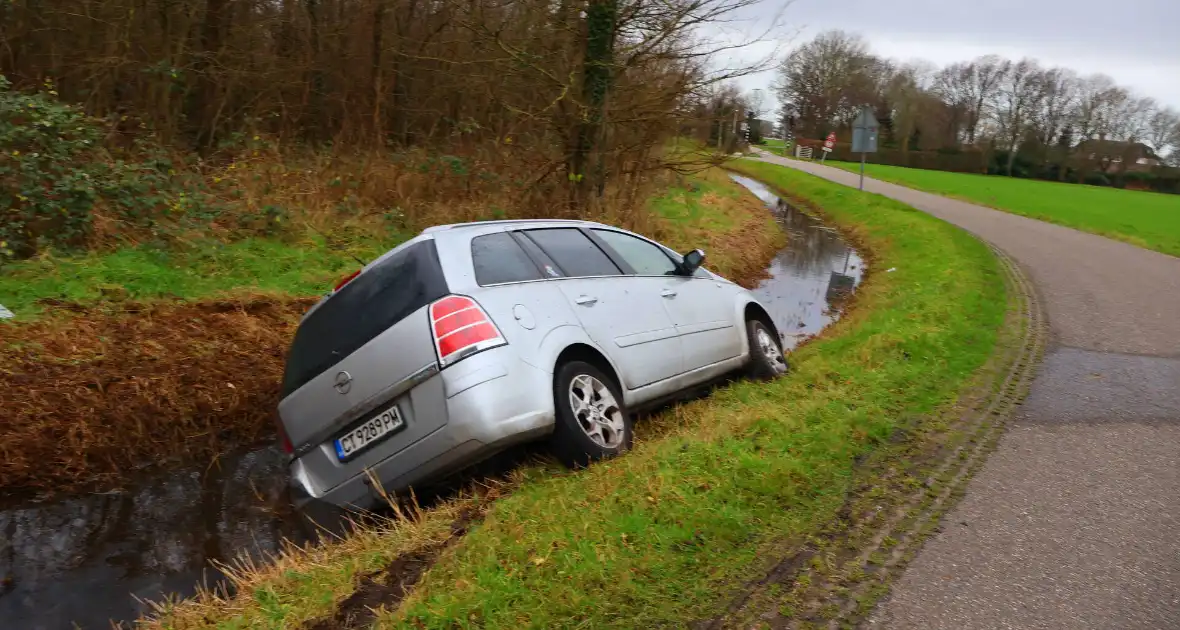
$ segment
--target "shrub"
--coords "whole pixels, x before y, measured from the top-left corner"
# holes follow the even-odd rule
[[[0,74],[0,263],[7,259],[27,257],[44,248],[74,249],[85,245],[92,234],[96,213],[104,210],[121,229],[153,227],[159,217],[189,215],[214,209],[194,191],[186,192],[168,160],[158,149],[154,150],[142,142],[136,142],[137,159],[116,159],[102,146],[108,130],[102,121],[87,116],[80,108],[60,102],[50,81],[40,93],[24,93],[13,90],[9,81]]]

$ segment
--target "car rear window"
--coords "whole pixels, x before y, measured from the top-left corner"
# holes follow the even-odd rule
[[[471,245],[473,262],[477,284],[484,286],[495,284],[538,280],[543,277],[541,272],[512,236],[507,233],[496,233],[473,238]]]
[[[570,228],[530,230],[524,233],[531,239],[559,266],[566,276],[571,277],[620,275],[620,270],[599,247],[578,229]]]
[[[325,301],[300,324],[288,354],[282,392],[283,398],[337,363],[413,312],[446,295],[448,290],[434,242],[428,240],[414,244],[390,257],[359,276]]]

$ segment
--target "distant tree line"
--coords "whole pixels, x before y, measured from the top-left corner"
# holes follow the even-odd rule
[[[895,154],[893,161],[907,162],[910,152],[936,152],[948,156],[963,152],[979,152],[979,167],[1003,174],[1100,183],[1156,172],[1171,177],[1162,165],[1180,166],[1180,112],[1135,94],[1104,75],[1081,76],[1067,68],[1045,67],[1032,59],[1011,60],[989,55],[939,68],[928,62],[899,63],[873,54],[862,37],[837,30],[825,32],[791,51],[779,65],[776,86],[783,125],[799,137],[817,139],[834,130],[845,136],[861,105],[872,106],[882,127],[882,146]],[[970,161],[948,158],[944,161],[950,171]],[[919,158],[928,168],[940,161],[935,155]]]

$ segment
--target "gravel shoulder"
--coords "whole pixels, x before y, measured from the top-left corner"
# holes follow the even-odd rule
[[[883,628],[1180,628],[1180,501],[1180,259],[1094,235],[866,178],[865,189],[900,201],[971,231],[1008,253],[1032,278],[1048,316],[1051,343],[1029,396],[990,458],[969,484],[964,499],[944,518],[941,531],[927,542],[867,622]],[[818,164],[765,156],[766,160],[855,187],[858,175]]]

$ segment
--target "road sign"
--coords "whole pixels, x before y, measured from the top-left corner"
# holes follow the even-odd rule
[[[824,143],[824,148],[829,151],[833,148],[836,141],[836,136],[835,132],[830,132],[826,139]]]
[[[878,128],[878,122],[872,108],[866,106],[861,111],[854,123],[853,128],[852,151],[860,153],[876,152],[877,148]]]
[[[859,188],[863,191],[865,156],[867,152],[877,152],[878,124],[874,110],[868,106],[863,106],[858,115],[853,126],[852,151],[861,153],[860,183]]]

